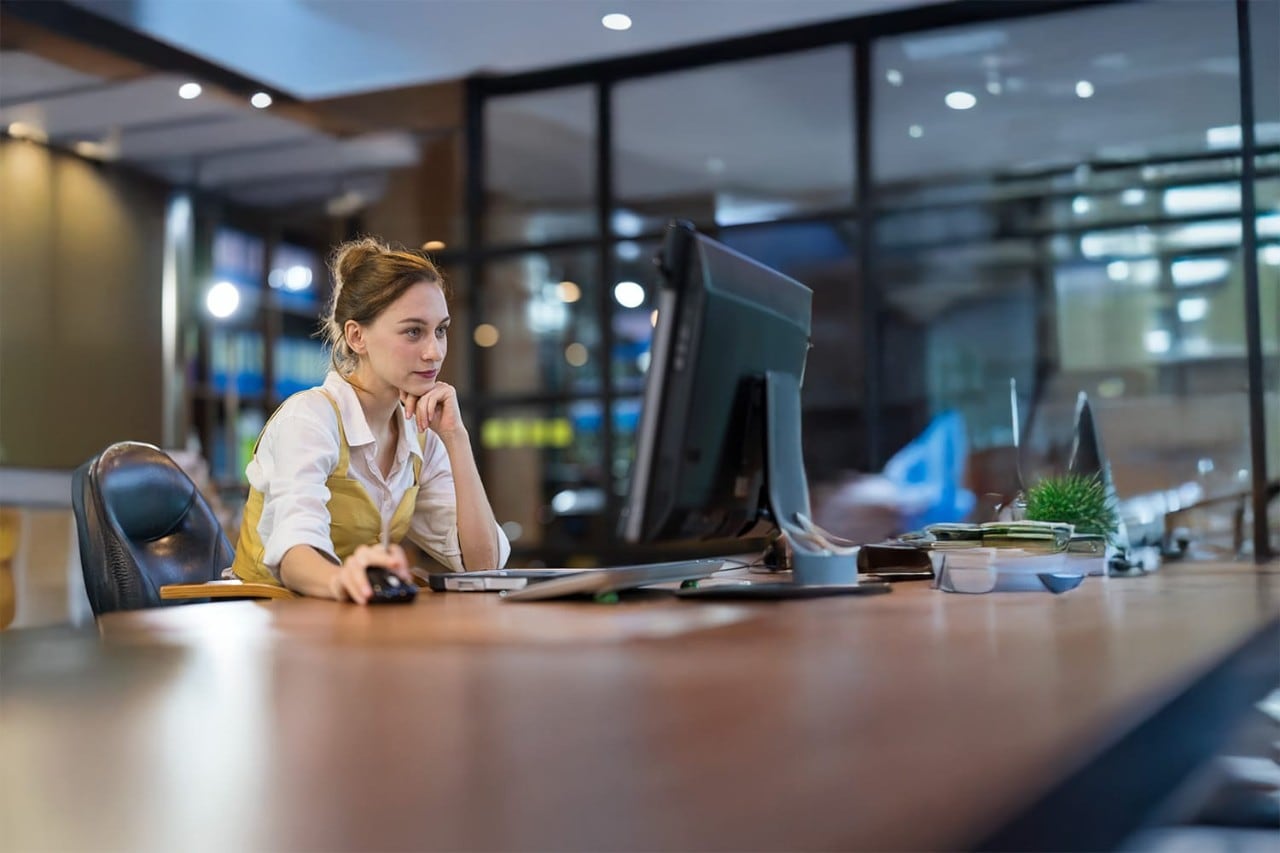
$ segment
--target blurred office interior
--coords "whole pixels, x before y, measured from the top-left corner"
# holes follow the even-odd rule
[[[815,497],[834,505],[947,412],[964,422],[963,487],[977,496],[1008,495],[1016,480],[1008,384],[1016,379],[1027,477],[1062,466],[1078,392],[1090,395],[1121,496],[1171,495],[1217,508],[1185,515],[1186,536],[1210,556],[1248,556],[1280,545],[1280,509],[1256,519],[1257,496],[1280,472],[1280,2],[1250,1],[1244,53],[1234,0],[1162,0],[915,3],[911,0],[633,3],[630,31],[602,28],[599,3],[76,0],[0,3],[0,449],[8,539],[74,549],[62,488],[68,472],[115,440],[135,439],[182,451],[191,469],[204,472],[233,527],[254,437],[283,397],[322,380],[327,361],[315,333],[329,290],[325,251],[341,238],[369,232],[431,253],[452,282],[454,333],[443,377],[457,385],[491,500],[516,549],[513,564],[588,565],[635,556],[614,535],[632,459],[657,294],[652,256],[667,220],[677,216],[814,289],[813,345],[804,386],[805,456]],[[892,493],[834,516],[846,532],[888,535],[902,518]],[[26,595],[66,601],[56,582],[27,580]],[[1242,103],[1242,59],[1253,84]]]

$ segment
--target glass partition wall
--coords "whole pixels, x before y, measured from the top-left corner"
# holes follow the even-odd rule
[[[615,521],[627,484],[656,303],[657,274],[650,262],[666,221],[677,216],[814,289],[813,347],[803,394],[807,474],[820,495],[875,471],[943,414],[961,416],[968,449],[963,486],[977,494],[1008,493],[1015,477],[1008,381],[1016,380],[1027,478],[1063,466],[1078,393],[1089,395],[1123,496],[1169,492],[1221,501],[1224,511],[1177,519],[1205,532],[1203,545],[1224,554],[1257,547],[1233,520],[1256,479],[1280,474],[1280,282],[1280,70],[1273,50],[1277,5],[1252,3],[1252,54],[1240,51],[1236,4],[1211,0],[1169,2],[957,3],[874,16],[700,48],[470,83],[468,248],[457,259],[466,266],[471,334],[471,407],[484,480],[521,563],[590,563],[617,560]],[[1241,56],[1252,68],[1255,113],[1252,170],[1241,130]],[[1242,179],[1251,172],[1257,257],[1244,256]],[[1252,406],[1268,414],[1261,460],[1251,442]],[[1251,349],[1248,322],[1256,288],[1260,346]]]

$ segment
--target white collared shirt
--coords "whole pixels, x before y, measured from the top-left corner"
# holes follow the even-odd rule
[[[258,531],[264,547],[264,564],[276,574],[285,553],[295,545],[309,545],[338,562],[330,535],[329,492],[325,482],[338,464],[341,438],[331,403],[321,394],[304,392],[288,398],[268,423],[246,472],[249,483],[264,496]],[[385,477],[377,464],[378,447],[353,387],[336,372],[330,371],[321,387],[336,401],[349,447],[349,476],[361,484],[388,524],[406,491],[414,484],[411,454],[422,458],[419,490],[407,537],[444,566],[455,571],[464,571],[458,538],[456,496],[450,461],[441,439],[428,429],[424,449],[420,450],[416,419],[403,420],[390,474]],[[506,565],[511,547],[504,532],[498,527],[499,567]]]

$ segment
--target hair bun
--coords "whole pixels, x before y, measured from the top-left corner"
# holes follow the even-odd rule
[[[370,259],[389,251],[389,248],[377,239],[372,237],[365,237],[342,243],[335,249],[331,266],[335,280],[335,288],[340,289],[345,281],[350,280],[361,265]]]

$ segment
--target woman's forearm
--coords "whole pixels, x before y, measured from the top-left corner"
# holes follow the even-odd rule
[[[470,571],[497,568],[500,552],[495,519],[480,478],[467,433],[462,429],[443,439],[451,464],[455,488],[459,544],[465,569]]]
[[[339,595],[333,584],[340,568],[310,545],[297,545],[287,551],[281,561],[280,573],[281,579],[285,586],[294,591],[309,596],[335,599]]]

